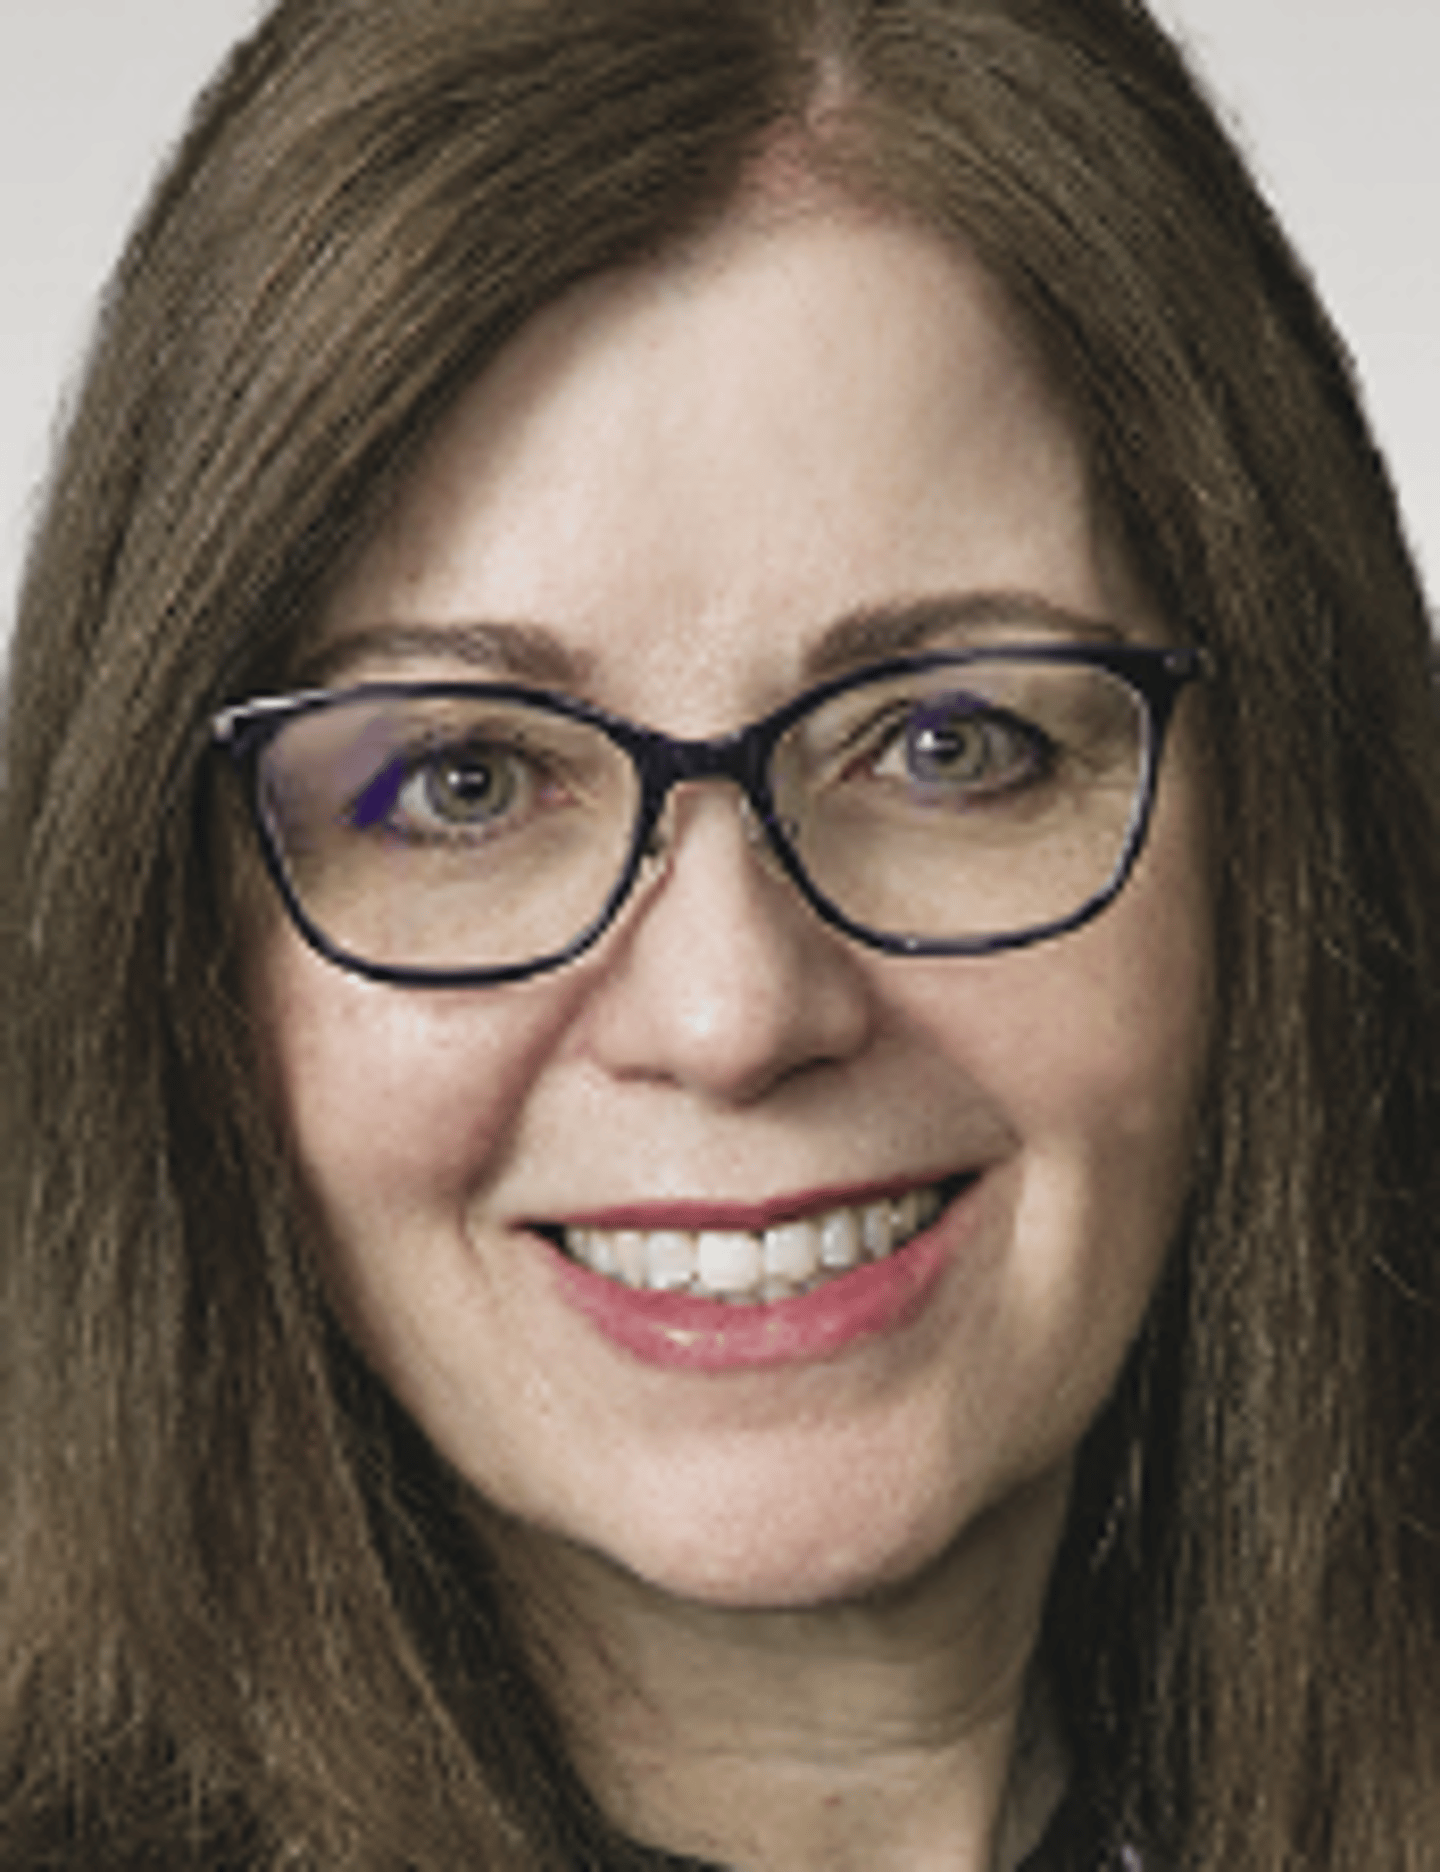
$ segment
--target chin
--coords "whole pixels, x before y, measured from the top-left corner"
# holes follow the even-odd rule
[[[564,1538],[641,1585],[675,1600],[730,1611],[798,1611],[851,1603],[895,1592],[984,1553],[1008,1555],[1017,1541],[1048,1568],[1068,1496],[1069,1463],[990,1494],[934,1483],[907,1500],[898,1498],[881,1471],[850,1476],[848,1489],[831,1477],[818,1477],[810,1487],[766,1486],[752,1466],[727,1489],[712,1479],[689,1490],[647,1489],[625,1515],[584,1531],[566,1530]]]

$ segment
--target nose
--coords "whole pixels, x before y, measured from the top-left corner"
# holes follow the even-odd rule
[[[712,1101],[747,1105],[803,1069],[849,1060],[865,1047],[874,1021],[865,961],[843,938],[823,925],[747,829],[731,787],[709,783],[682,787],[672,796],[657,875],[647,882],[606,952],[588,1010],[586,1042],[594,1060],[616,1077],[669,1082]]]

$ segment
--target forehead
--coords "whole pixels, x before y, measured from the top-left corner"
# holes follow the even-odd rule
[[[969,253],[915,228],[843,204],[752,210],[656,264],[593,282],[538,316],[456,406],[337,592],[323,623],[327,650],[392,625],[521,624],[555,640],[578,678],[620,704],[625,683],[759,693],[792,682],[817,634],[860,609],[909,603],[940,593],[1015,589],[1087,615],[1121,615],[1136,604],[1097,529],[1078,437],[1017,316]]]

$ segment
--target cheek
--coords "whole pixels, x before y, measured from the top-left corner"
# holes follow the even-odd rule
[[[1211,996],[1208,954],[1199,919],[1184,913],[1178,902],[1157,916],[1139,896],[1082,930],[1049,945],[966,965],[966,974],[926,983],[922,994],[908,994],[910,1017],[970,1080],[994,1098],[1029,1151],[1049,1147],[1100,1157],[1118,1152],[1134,1172],[1144,1174],[1152,1158],[1168,1161],[1175,1146],[1189,1139],[1208,1048]]]
[[[566,996],[546,982],[479,994],[398,990],[344,973],[315,955],[286,927],[268,935],[252,973],[251,996],[264,1042],[269,1084],[306,1185],[318,1202],[332,1241],[365,1243],[409,1217],[458,1213],[469,1193],[502,1164],[526,1088],[567,1022]]]
[[[1211,982],[1203,902],[1184,877],[1185,891],[1136,896],[1132,925],[1120,919],[1108,933],[1097,924],[1094,944],[1076,951],[1081,964],[1069,993],[1057,1000],[1037,996],[1032,1018],[1052,1035],[1051,1071],[1027,1077],[1022,1095],[1030,1100],[1037,1160],[1017,1229],[1019,1239],[1051,1244],[1040,1272],[1066,1294],[1066,1308],[1100,1367],[1114,1364],[1143,1315],[1177,1224],[1193,1171],[1197,1124],[1211,1030]],[[1109,1295],[1114,1317],[1095,1304],[1098,1295]]]
[[[932,980],[910,1011],[918,1026],[936,1035],[954,1063],[997,1103],[1019,1145],[1013,1189],[1016,1297],[1033,1317],[1062,1321],[1101,1349],[1138,1322],[1178,1219],[1192,1170],[1197,1123],[1209,1052],[1213,997],[1209,900],[1201,839],[1173,812],[1120,899],[1091,924],[1056,942],[973,965],[946,985]]]
[[[1021,1054],[1012,1064],[1017,1092],[1045,1131],[1093,1155],[1096,1172],[1123,1177],[1145,1203],[1174,1209],[1184,1188],[1213,1025],[1213,936],[1206,839],[1189,747],[1178,746],[1173,785],[1162,794],[1148,847],[1119,898],[1093,922],[1056,943],[1051,959],[1040,949],[1016,959],[1017,1041]]]
[[[1104,1403],[1150,1302],[1190,1183],[1209,1032],[1209,993],[1207,960],[1188,927],[1175,944],[1134,953],[1126,944],[1099,939],[1081,950],[1064,986],[1036,984],[1016,1020],[1007,1046],[994,1031],[982,1033],[992,1074],[1006,1078],[1009,1108],[1024,1142],[1013,1213],[1007,1307],[1014,1339],[1032,1348],[1036,1424],[1058,1426],[1072,1446]]]

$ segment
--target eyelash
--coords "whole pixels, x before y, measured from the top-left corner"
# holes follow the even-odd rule
[[[453,765],[485,756],[493,763],[520,763],[528,772],[528,791],[532,800],[539,797],[548,782],[541,762],[528,750],[498,742],[488,744],[471,740],[437,744],[431,741],[396,753],[347,806],[345,818],[358,832],[378,831],[406,844],[473,844],[480,838],[497,835],[482,822],[476,826],[457,822],[452,831],[433,831],[395,822],[395,813],[411,784],[424,775],[440,772],[448,761]]]
[[[1028,758],[1022,772],[997,784],[976,786],[967,794],[970,801],[983,801],[1052,775],[1061,752],[1057,744],[1036,725],[1002,708],[978,709],[962,720],[962,725],[991,735],[998,730],[1022,746]],[[882,781],[889,777],[883,773],[883,764],[897,749],[909,753],[907,745],[918,711],[913,703],[901,703],[876,715],[848,735],[840,753],[854,753],[843,769],[843,777],[848,779],[862,770]],[[922,788],[928,783],[913,775],[894,777],[902,783]],[[945,790],[943,782],[930,782],[937,792]]]

